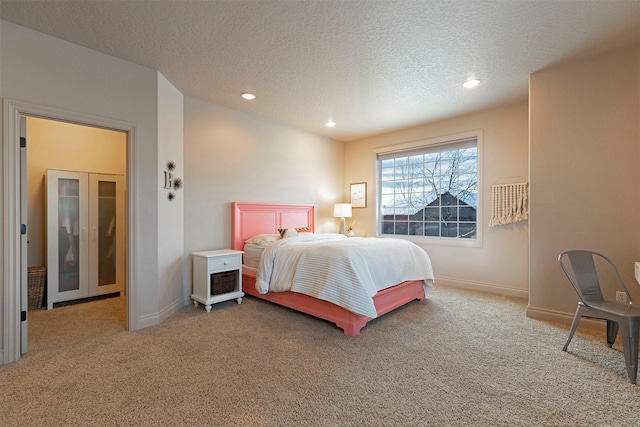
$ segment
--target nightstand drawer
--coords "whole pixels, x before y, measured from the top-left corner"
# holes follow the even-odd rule
[[[241,256],[237,255],[231,255],[229,256],[222,256],[210,258],[208,260],[208,270],[211,272],[221,271],[225,271],[231,269],[236,269],[241,267]]]

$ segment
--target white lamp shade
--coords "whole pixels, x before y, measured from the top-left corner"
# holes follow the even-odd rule
[[[348,218],[352,217],[352,208],[351,204],[347,203],[339,203],[334,205],[334,217]]]

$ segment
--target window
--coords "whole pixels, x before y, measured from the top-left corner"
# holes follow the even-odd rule
[[[398,147],[388,147],[377,153],[378,173],[378,182],[379,232],[384,235],[405,236],[417,236],[450,240],[478,241],[478,223],[479,143],[479,132],[474,134],[422,142]]]

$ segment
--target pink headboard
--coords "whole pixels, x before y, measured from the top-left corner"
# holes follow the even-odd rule
[[[238,250],[243,250],[245,240],[257,234],[270,233],[278,233],[277,229],[308,227],[314,232],[314,227],[315,209],[313,205],[279,204],[245,203],[234,202],[232,205],[232,248]]]

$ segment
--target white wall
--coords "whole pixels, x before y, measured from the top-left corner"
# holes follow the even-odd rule
[[[157,295],[158,305],[163,311],[160,316],[162,320],[179,309],[187,303],[190,292],[183,279],[184,233],[184,191],[180,189],[171,191],[176,195],[172,201],[168,199],[169,190],[164,187],[164,172],[168,171],[167,165],[170,160],[175,163],[173,178],[183,178],[185,171],[183,149],[184,128],[183,121],[184,97],[165,77],[158,73],[158,182],[162,183],[158,188],[158,235],[160,244],[158,246],[158,277],[159,283]]]
[[[131,196],[133,216],[128,219],[134,224],[135,246],[131,255],[134,262],[130,267],[136,294],[133,318],[129,318],[132,327],[137,328],[159,322],[157,300],[146,296],[156,294],[158,287],[158,178],[157,77],[155,71],[90,50],[4,21],[0,21],[0,72],[1,78],[0,95],[4,98],[54,109],[60,112],[68,111],[79,117],[97,118],[131,124],[133,131],[133,146],[130,151],[129,183],[135,182],[135,194]],[[6,307],[5,292],[0,292],[0,307]],[[4,290],[14,283],[4,283],[5,273],[0,287]],[[3,216],[2,221],[5,229],[10,219]],[[7,165],[3,157],[3,168]],[[4,318],[4,313],[0,313],[0,319]]]
[[[457,134],[469,131],[483,130],[483,147],[482,182],[483,199],[481,208],[483,241],[482,247],[463,247],[431,244],[427,242],[418,243],[430,254],[437,283],[484,290],[523,297],[527,297],[528,285],[528,221],[488,228],[491,210],[490,186],[498,182],[526,181],[528,176],[528,107],[526,101],[498,108],[479,112],[347,143],[345,153],[345,186],[352,182],[367,182],[367,209],[354,209],[355,230],[358,235],[374,236],[376,228],[376,168],[374,148]]]
[[[344,143],[317,136],[264,119],[204,102],[190,97],[185,97],[185,146],[184,150],[185,166],[184,170],[185,184],[185,270],[191,272],[191,252],[213,249],[227,248],[231,247],[231,203],[235,201],[248,202],[316,204],[316,229],[320,232],[338,232],[338,221],[331,216],[333,203],[344,200]],[[191,276],[189,272],[186,279],[191,283]]]
[[[558,266],[557,257],[561,251],[573,249],[590,249],[606,254],[615,261],[635,300],[640,300],[640,290],[633,276],[633,262],[640,260],[640,167],[640,47],[636,46],[591,59],[538,72],[530,76],[530,103],[531,235],[530,242],[531,266],[529,316],[567,322],[573,316],[578,298]]]

